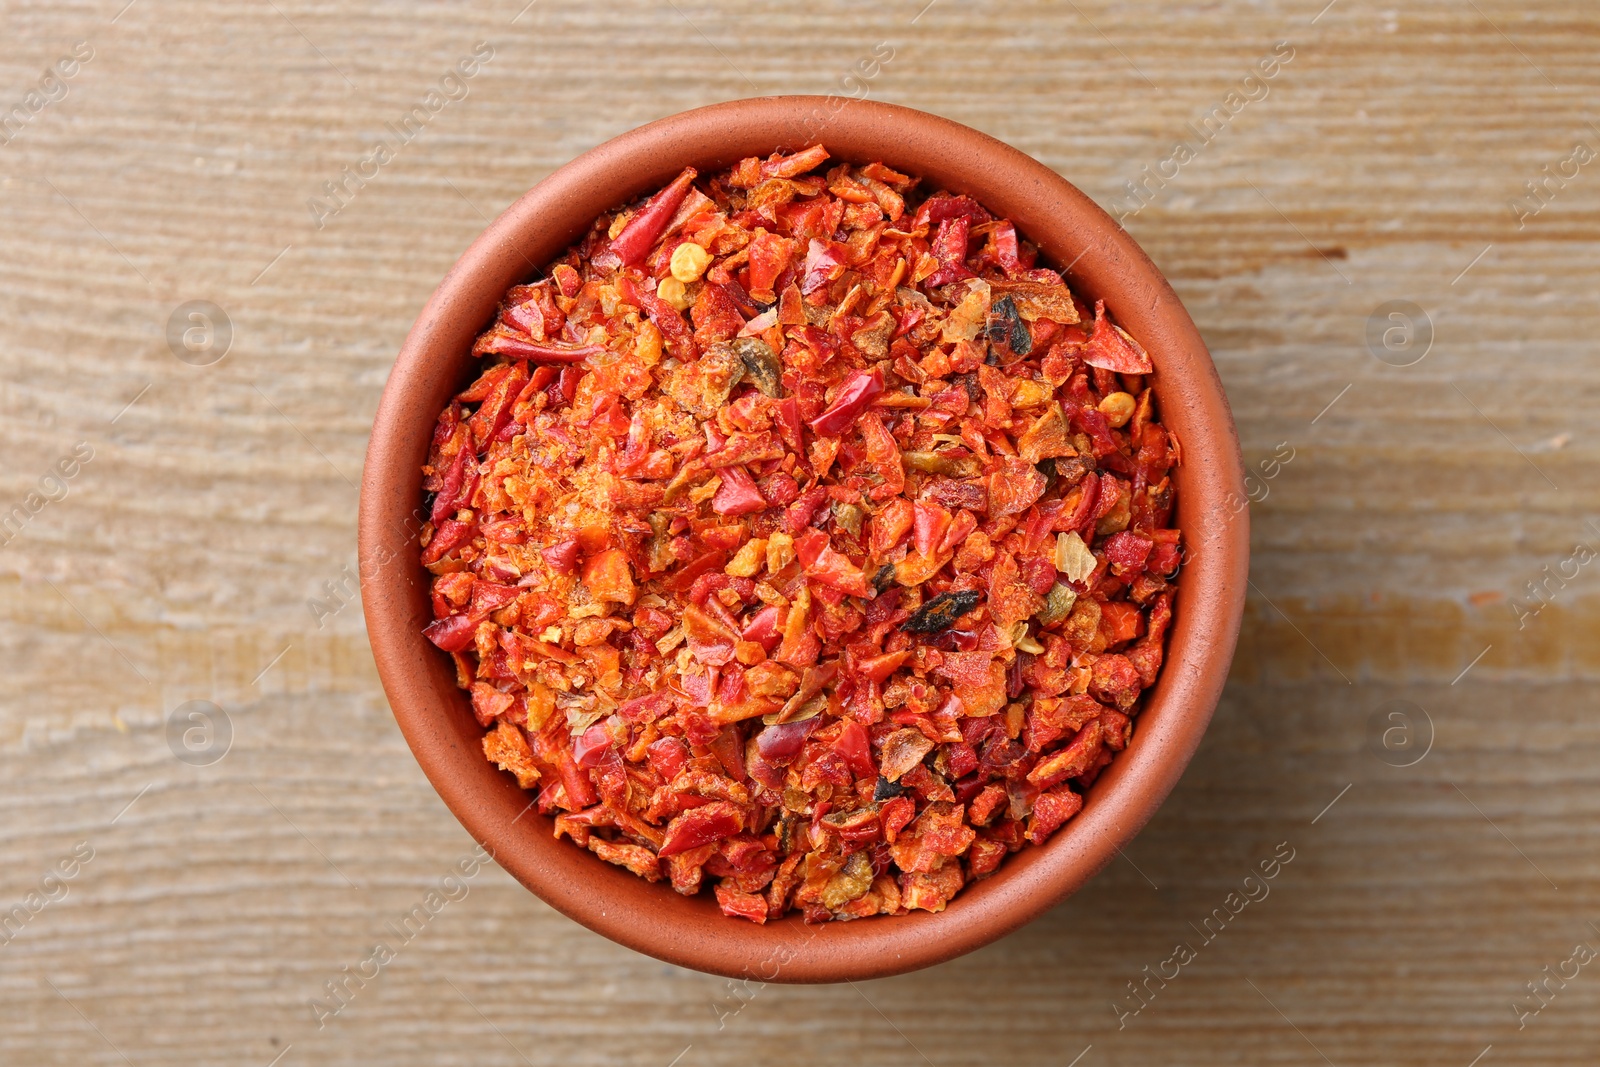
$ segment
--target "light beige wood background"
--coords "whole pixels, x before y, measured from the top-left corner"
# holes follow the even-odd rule
[[[22,105],[48,66],[86,40],[94,56],[0,151],[0,511],[10,510],[80,441],[95,457],[0,552],[0,910],[21,903],[80,841],[95,855],[0,951],[0,1060],[8,1064],[674,1064],[1427,1065],[1590,1064],[1600,1057],[1600,970],[1585,968],[1519,1028],[1512,1004],[1581,942],[1600,946],[1597,566],[1585,566],[1520,630],[1509,598],[1599,536],[1594,418],[1600,391],[1600,160],[1583,168],[1522,226],[1507,203],[1582,143],[1600,150],[1600,10],[1570,2],[1305,0],[1146,5],[903,0],[761,4],[355,3],[82,0],[0,4],[0,106]],[[354,515],[367,429],[394,352],[429,291],[486,221],[560,163],[613,135],[676,110],[745,95],[832,91],[881,41],[894,51],[867,91],[957,119],[1020,146],[1108,205],[1282,40],[1295,56],[1128,226],[1173,281],[1214,350],[1253,465],[1286,441],[1295,453],[1254,508],[1253,587],[1234,675],[1198,759],[1161,813],[1112,868],[1038,923],[974,955],[923,973],[856,986],[743,990],[630,953],[558,916],[491,867],[320,1031],[307,1002],[378,942],[471,845],[416,768],[385,707],[355,605],[319,621],[306,604],[353,563]],[[1121,1031],[1110,1005],[1285,840],[1297,851],[1278,879]],[[494,59],[321,230],[306,201],[358,160],[480,40]],[[1436,338],[1422,362],[1396,369],[1367,350],[1368,316],[1396,298],[1425,308]],[[179,762],[165,739],[167,717],[188,700],[215,701],[231,723],[232,750],[205,768]],[[214,300],[233,322],[231,350],[211,367],[180,363],[164,339],[174,307]],[[1433,746],[1415,767],[1390,768],[1369,748],[1369,718],[1396,699],[1426,710]]]

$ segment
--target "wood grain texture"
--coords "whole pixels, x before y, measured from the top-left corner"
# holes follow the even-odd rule
[[[8,1064],[615,1064],[878,1063],[1460,1065],[1594,1063],[1600,1051],[1600,974],[1586,968],[1519,1025],[1512,1005],[1581,941],[1600,946],[1600,727],[1592,711],[1600,661],[1600,595],[1587,565],[1521,626],[1511,603],[1582,543],[1600,547],[1595,410],[1600,394],[1600,160],[1583,167],[1521,224],[1509,203],[1581,143],[1600,150],[1600,11],[1580,0],[1178,4],[901,2],[530,4],[282,1],[260,4],[102,0],[0,6],[0,105],[9,110],[80,40],[94,57],[0,149],[0,515],[25,502],[57,460],[85,441],[94,457],[0,549],[0,910],[22,902],[80,841],[95,855],[0,951],[0,1060]],[[1254,509],[1254,588],[1234,675],[1207,740],[1175,795],[1119,862],[1037,924],[969,957],[923,973],[858,986],[742,989],[633,954],[570,924],[490,867],[321,1029],[307,1002],[365,958],[472,846],[417,770],[383,703],[355,605],[320,619],[308,606],[354,562],[354,506],[367,429],[395,350],[435,283],[489,218],[571,156],[654,117],[741,95],[834,91],[880,41],[894,50],[867,90],[978,127],[1031,153],[1112,207],[1282,41],[1294,56],[1127,224],[1182,295],[1215,354],[1252,465],[1294,448]],[[306,202],[361,159],[480,40],[494,58],[320,230]],[[1413,300],[1432,320],[1433,346],[1415,366],[1385,366],[1367,350],[1368,317],[1389,300]],[[225,359],[204,368],[176,360],[165,337],[174,307],[203,298],[227,310],[234,336]],[[212,766],[179,763],[165,740],[168,715],[191,699],[226,709],[233,747]],[[1391,768],[1371,753],[1372,715],[1399,699],[1427,711],[1433,747],[1415,767]],[[1212,942],[1194,929],[1283,841],[1296,858]],[[1182,940],[1199,952],[1122,1030],[1111,1006]]]

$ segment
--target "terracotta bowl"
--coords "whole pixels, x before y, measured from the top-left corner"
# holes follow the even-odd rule
[[[905,107],[816,96],[733,101],[665,118],[602,144],[553,173],[510,207],[467,249],[425,306],[399,353],[376,415],[362,485],[359,531],[363,605],[376,664],[396,719],[422,768],[449,808],[510,874],[560,912],[621,944],[675,964],[730,976],[789,982],[825,982],[886,976],[949,960],[1013,931],[1078,889],[1144,826],[1176,783],[1202,737],[1228,674],[1244,604],[1249,544],[1240,451],[1229,407],[1205,345],[1173,290],[1128,234],[1080,191],[1031,157],[972,129]],[[1184,459],[1176,471],[1177,517],[1188,547],[1164,669],[1136,723],[1132,744],[1091,788],[1084,811],[1046,842],[1008,857],[996,875],[965,888],[945,911],[806,926],[796,914],[761,926],[721,915],[709,891],[688,899],[553,838],[551,821],[529,809],[530,796],[485,760],[468,699],[456,686],[452,661],[421,636],[431,617],[428,575],[417,561],[422,467],[437,414],[474,373],[470,345],[492,318],[502,293],[569,246],[599,213],[666,183],[689,163],[707,174],[749,156],[796,150],[819,141],[841,160],[879,161],[924,178],[924,188],[968,193],[1018,227],[1055,266],[1069,265],[1069,284],[1087,299],[1104,298],[1110,311],[1153,355],[1160,417],[1181,441]]]

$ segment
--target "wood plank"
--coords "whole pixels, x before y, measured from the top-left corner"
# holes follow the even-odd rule
[[[0,512],[84,441],[94,456],[0,553],[0,910],[22,900],[81,841],[95,857],[0,950],[0,1058],[11,1064],[620,1063],[650,1066],[767,1062],[1102,1064],[1466,1064],[1595,1062],[1600,978],[1574,978],[1520,1028],[1512,1005],[1581,941],[1600,946],[1592,689],[1600,670],[1600,598],[1587,565],[1534,617],[1526,585],[1600,537],[1596,441],[1600,163],[1586,165],[1521,222],[1510,204],[1581,141],[1595,150],[1597,11],[1588,3],[1252,4],[853,3],[534,5],[146,2],[10,4],[0,45],[0,105],[16,104],[80,40],[94,56],[0,151]],[[1126,224],[1170,277],[1214,350],[1252,465],[1294,448],[1254,512],[1254,586],[1231,685],[1193,768],[1150,827],[1080,895],[1004,942],[925,973],[851,987],[745,989],[646,959],[585,932],[488,868],[322,1029],[308,1002],[362,959],[471,846],[414,764],[384,705],[354,604],[322,620],[307,606],[353,565],[354,510],[367,430],[395,350],[435,283],[488,219],[566,159],[659,115],[741,95],[832,91],[882,41],[893,50],[868,92],[955,118],[1022,147],[1112,208],[1283,41],[1295,54]],[[495,49],[481,73],[319,230],[308,206],[482,40]],[[168,713],[197,698],[226,709],[233,748],[207,768],[178,763],[165,741]],[[227,356],[207,367],[178,361],[167,345],[167,318],[188,300],[215,301],[234,327]],[[1400,298],[1427,310],[1435,340],[1415,366],[1385,366],[1367,350],[1368,318]],[[1435,743],[1415,767],[1388,767],[1370,751],[1370,718],[1398,699],[1426,709]],[[1278,878],[1209,942],[1195,929],[1281,841],[1296,851]],[[1115,1004],[1182,941],[1198,955],[1119,1028]]]

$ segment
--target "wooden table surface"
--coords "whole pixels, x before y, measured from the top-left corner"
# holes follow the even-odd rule
[[[1600,1052],[1600,896],[1600,749],[1595,406],[1600,397],[1600,9],[1569,2],[1265,0],[1158,5],[903,0],[758,4],[372,3],[37,0],[0,5],[0,440],[0,541],[0,911],[0,1060],[7,1064],[681,1064],[1417,1065],[1594,1064]],[[348,583],[366,433],[395,351],[433,286],[487,221],[561,162],[656,116],[742,95],[867,92],[954,118],[1021,147],[1117,210],[1183,297],[1216,356],[1257,481],[1250,601],[1236,665],[1213,726],[1182,784],[1125,856],[1074,898],[1006,940],[940,968],[852,987],[740,987],[633,954],[557,915],[492,866],[457,887],[429,923],[331,1018],[312,1009],[471,850],[471,841],[426,783],[389,716]],[[1209,942],[1200,926],[1285,841],[1294,860]],[[1127,985],[1161,969],[1182,941],[1196,957],[1135,1005]],[[439,89],[437,112],[405,143],[389,127]],[[442,79],[482,41],[493,53],[469,81]],[[209,339],[188,302],[216,304]]]

